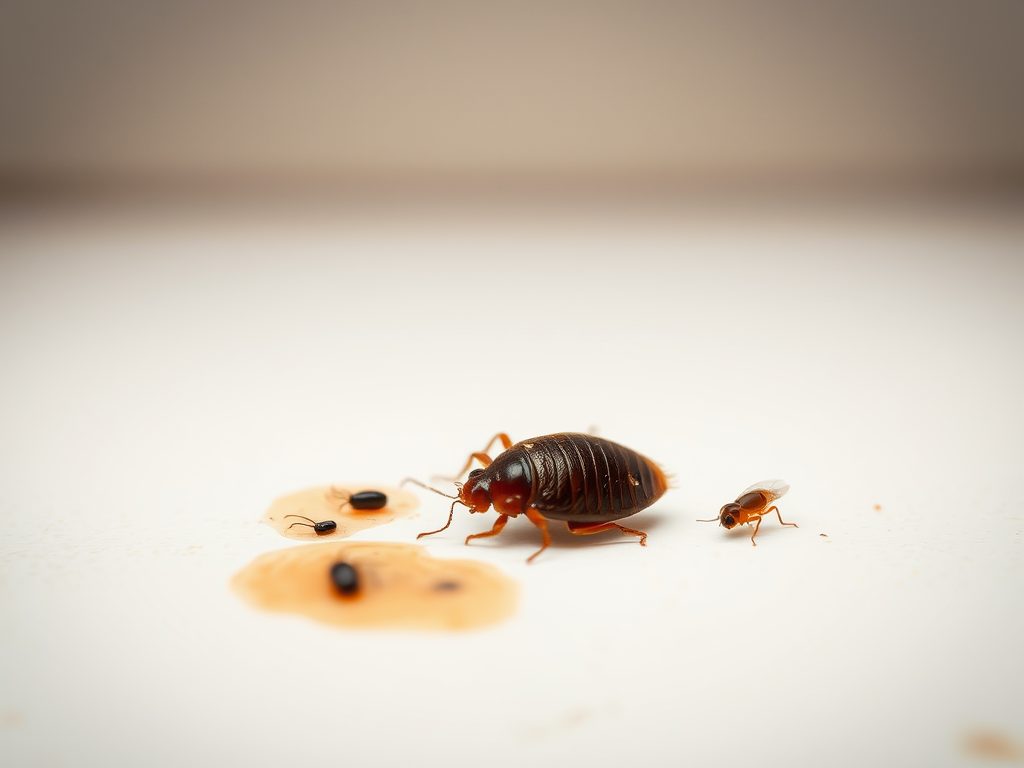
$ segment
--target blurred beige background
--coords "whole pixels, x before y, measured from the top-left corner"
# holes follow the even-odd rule
[[[34,184],[203,178],[343,180],[375,175],[407,177],[667,177],[675,179],[882,178],[1019,183],[1024,172],[1024,5],[1019,2],[679,2],[288,2],[187,1],[164,3],[9,0],[0,4],[0,173],[8,189]]]

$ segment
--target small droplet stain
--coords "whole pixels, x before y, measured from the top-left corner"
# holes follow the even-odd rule
[[[1018,762],[1024,759],[1024,752],[1006,736],[994,731],[979,731],[967,735],[964,740],[964,748],[967,753],[977,757],[993,760],[1012,762]]]

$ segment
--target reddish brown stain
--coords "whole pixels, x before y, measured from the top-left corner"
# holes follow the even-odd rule
[[[387,495],[388,503],[383,509],[359,511],[343,503],[336,493],[332,492],[332,486],[323,486],[293,493],[276,499],[260,520],[284,536],[296,540],[306,540],[347,538],[356,532],[408,516],[417,508],[419,501],[415,494],[397,487],[374,485],[345,483],[333,485],[336,491],[346,496],[366,490],[381,491]],[[319,535],[310,527],[290,524],[307,521],[294,517],[285,519],[285,515],[301,515],[314,521],[333,520],[337,523],[337,529],[329,534]]]
[[[349,627],[438,630],[468,629],[497,623],[512,614],[518,602],[518,585],[494,567],[477,561],[436,559],[418,545],[376,542],[331,542],[293,547],[261,555],[232,578],[232,586],[249,604],[268,610],[301,614],[327,624]],[[340,596],[330,578],[330,568],[339,561],[350,564],[358,573],[359,589],[353,596]]]

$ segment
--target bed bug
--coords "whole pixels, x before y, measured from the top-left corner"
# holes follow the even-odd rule
[[[492,505],[499,516],[491,530],[467,536],[466,543],[473,539],[494,536],[500,533],[510,518],[522,514],[542,531],[542,547],[527,559],[529,563],[550,545],[549,520],[565,521],[571,534],[587,535],[613,529],[639,537],[641,545],[645,545],[648,534],[613,522],[637,513],[656,502],[668,488],[666,476],[655,463],[628,448],[595,436],[575,433],[562,433],[533,438],[514,444],[506,434],[499,432],[482,452],[473,453],[456,477],[461,476],[476,459],[485,466],[472,470],[464,483],[456,483],[457,495],[446,494],[410,478],[406,480],[454,500],[445,526],[435,531],[420,533],[418,538],[442,532],[451,525],[456,504],[463,504],[472,513],[485,513]],[[487,452],[499,439],[505,450],[492,460]]]
[[[290,528],[296,525],[300,525],[313,528],[317,535],[323,535],[334,532],[337,528],[337,523],[332,520],[326,520],[317,522],[305,516],[293,514],[283,516],[286,518],[291,517],[298,517],[308,521],[307,523],[297,522],[291,524],[287,527]]]
[[[331,491],[331,496],[342,501],[339,510],[347,504],[357,510],[376,510],[381,509],[387,505],[387,495],[378,491],[363,491],[348,495],[346,495],[332,486]]]
[[[784,480],[769,480],[756,483],[741,493],[734,502],[724,505],[721,509],[718,517],[705,520],[697,520],[701,522],[710,522],[719,521],[722,526],[730,530],[740,524],[749,525],[756,521],[751,537],[752,545],[756,546],[754,539],[764,516],[775,511],[782,525],[798,527],[795,523],[788,523],[782,520],[779,509],[771,503],[789,491],[789,486]]]

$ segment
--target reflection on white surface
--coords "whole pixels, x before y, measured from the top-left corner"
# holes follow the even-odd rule
[[[678,211],[644,217],[446,218],[446,225],[321,210],[314,220],[150,216],[113,211],[5,219],[0,236],[0,356],[4,363],[0,450],[0,605],[0,756],[13,764],[379,764],[383,765],[956,764],[964,731],[980,727],[1022,742],[1020,620],[1022,508],[1020,498],[1024,232],[1018,215],[921,215],[807,221],[798,217],[695,220]],[[480,558],[522,582],[522,612],[509,624],[461,637],[349,632],[253,611],[231,595],[226,582],[240,566],[283,541],[256,522],[270,500],[291,489],[363,476],[389,480],[449,472],[499,429],[516,438],[591,427],[663,464],[679,486],[633,521],[650,534],[646,549],[613,534],[580,539],[555,529],[553,546],[528,567],[537,531],[514,519],[501,537],[463,546],[465,535],[490,528],[493,516],[457,515],[450,531],[424,541],[434,556]],[[754,549],[747,532],[696,524],[761,477],[785,477],[792,486],[782,510],[800,529],[763,524]],[[358,534],[357,540],[409,541],[444,522],[445,502],[424,493],[419,516]]]

